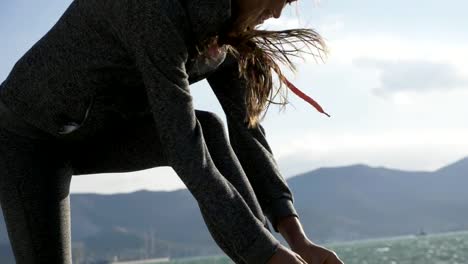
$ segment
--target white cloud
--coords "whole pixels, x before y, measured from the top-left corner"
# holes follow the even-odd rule
[[[453,64],[437,63],[421,60],[403,60],[389,61],[376,59],[362,58],[353,60],[353,64],[358,67],[374,69],[379,70],[380,85],[373,90],[375,94],[384,96],[389,93],[409,91],[416,92],[425,92],[433,90],[442,90],[446,91],[452,89],[468,88],[468,77],[463,76]]]
[[[466,137],[468,133],[468,128],[459,130],[448,129],[432,130],[419,129],[415,130],[399,130],[376,133],[370,132],[349,132],[319,133],[314,131],[306,132],[303,137],[295,138],[282,147],[277,146],[277,158],[284,174],[289,176],[321,167],[338,166],[361,163],[373,166],[383,166],[391,168],[410,170],[435,170],[468,155],[468,141]]]
[[[131,192],[143,189],[150,190],[172,190],[186,187],[171,167],[160,167],[151,169],[127,173],[110,173],[73,176],[71,186],[71,193],[99,193],[106,194]]]
[[[466,43],[445,41],[441,42],[437,40],[417,39],[416,38],[410,39],[396,35],[384,34],[362,34],[358,32],[342,33],[339,37],[331,39],[328,42],[331,52],[331,58],[333,62],[344,64],[352,64],[353,60],[359,58],[368,58],[393,61],[398,60],[420,60],[429,61],[435,63],[447,63],[457,65],[459,68],[464,69],[463,73],[468,74],[468,49],[466,49]]]

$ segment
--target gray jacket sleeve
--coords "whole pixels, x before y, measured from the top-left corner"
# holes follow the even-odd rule
[[[298,216],[293,204],[293,197],[292,193],[280,172],[270,147],[266,139],[264,127],[260,125],[257,129],[247,129],[247,123],[244,121],[247,114],[246,110],[245,95],[245,80],[238,77],[238,64],[236,59],[232,55],[228,55],[223,64],[211,75],[207,79],[214,92],[221,104],[226,116],[231,144],[242,166],[252,185],[263,211],[270,221],[275,231],[278,232],[277,223],[280,218],[286,216]]]
[[[279,243],[255,216],[234,186],[221,175],[213,162],[204,140],[201,126],[195,115],[192,98],[189,89],[188,76],[185,69],[185,64],[188,59],[187,48],[183,39],[183,34],[172,17],[168,17],[164,10],[152,7],[145,7],[143,3],[139,10],[130,10],[126,22],[124,45],[132,55],[146,87],[147,95],[158,133],[163,146],[163,151],[169,163],[194,197],[205,214],[215,226],[226,241],[247,263],[265,263],[276,251]],[[143,1],[150,5],[159,1]]]

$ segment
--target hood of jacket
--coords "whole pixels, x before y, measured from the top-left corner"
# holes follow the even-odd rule
[[[231,0],[180,0],[185,8],[191,25],[194,39],[196,43],[198,43],[208,37],[215,35],[223,29],[231,20],[232,11]]]

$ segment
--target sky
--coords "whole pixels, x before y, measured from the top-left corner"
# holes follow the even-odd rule
[[[336,0],[300,1],[286,8],[280,18],[267,20],[261,28],[270,29],[280,29],[304,27],[313,28],[323,36],[330,51],[328,57],[322,62],[306,56],[304,61],[297,61],[297,73],[287,73],[292,82],[306,93],[318,101],[331,116],[330,118],[317,112],[309,105],[291,93],[289,97],[290,105],[281,113],[278,108],[271,107],[263,123],[270,146],[285,178],[322,167],[345,166],[358,163],[372,166],[408,170],[434,170],[468,156],[468,108],[466,104],[468,97],[468,34],[464,29],[468,28],[468,2],[461,0],[372,1],[368,0],[340,1]],[[0,82],[4,80],[17,60],[54,25],[71,1],[48,0],[47,4],[31,0],[7,0],[0,2],[0,36],[4,36],[0,42]],[[123,193],[142,189],[153,190],[171,190],[186,188],[171,168],[165,167],[129,173],[84,175],[72,177],[71,193]],[[195,108],[212,111],[225,118],[221,108],[206,81],[202,81],[190,86],[195,103]]]

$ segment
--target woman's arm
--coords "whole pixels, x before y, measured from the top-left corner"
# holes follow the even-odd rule
[[[189,90],[188,77],[185,70],[185,64],[188,58],[187,50],[179,24],[173,21],[165,12],[169,12],[158,6],[163,1],[131,1],[142,5],[129,7],[122,34],[124,44],[133,56],[145,85],[150,106],[159,135],[155,135],[155,140],[161,140],[167,160],[195,198],[204,216],[211,224],[221,234],[232,251],[237,253],[248,263],[265,263],[278,249],[279,243],[255,216],[239,193],[220,173],[214,164],[211,158],[203,137],[202,128],[194,113],[192,97]]]
[[[228,126],[231,144],[240,161],[242,166],[252,185],[263,211],[270,221],[275,231],[279,232],[277,224],[279,220],[285,217],[292,216],[299,217],[293,205],[293,196],[286,182],[282,176],[275,160],[271,149],[266,139],[264,127],[260,125],[255,129],[251,129],[247,128],[247,123],[244,121],[247,114],[245,100],[245,80],[238,77],[237,61],[232,55],[228,54],[223,64],[211,75],[207,79],[209,83],[221,104],[226,115]]]
[[[313,243],[307,238],[297,213],[293,205],[293,198],[292,193],[280,173],[270,148],[267,142],[264,129],[261,125],[256,129],[248,129],[247,124],[244,120],[246,115],[246,106],[244,98],[245,92],[245,80],[238,77],[237,62],[233,55],[228,55],[224,63],[207,79],[226,113],[231,143],[250,181],[264,212],[268,217],[276,232],[281,233],[293,251],[300,255],[309,264],[343,264],[334,252]]]

